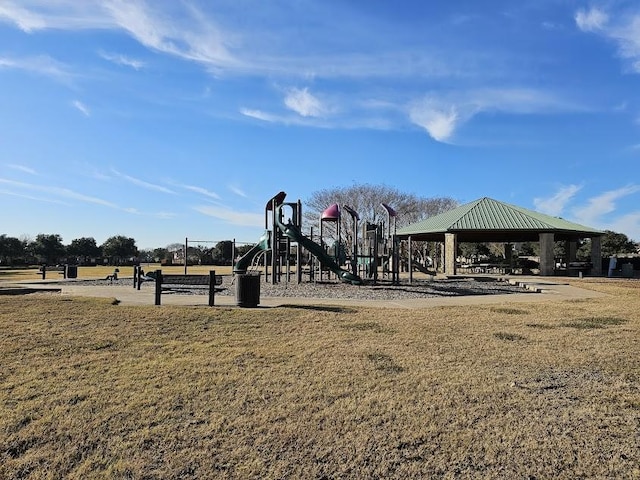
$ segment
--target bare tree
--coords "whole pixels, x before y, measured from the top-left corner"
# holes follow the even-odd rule
[[[338,204],[342,211],[341,236],[348,249],[354,234],[353,223],[350,216],[344,209],[345,204],[356,212],[360,218],[359,226],[365,222],[376,224],[388,221],[388,213],[380,204],[384,203],[392,208],[397,214],[395,221],[398,228],[405,226],[451,209],[457,206],[457,202],[450,197],[439,197],[427,198],[401,192],[394,188],[384,185],[356,184],[346,187],[338,187],[316,191],[304,202],[303,216],[306,225],[315,227],[319,225],[321,213],[333,204]],[[328,237],[334,236],[334,231],[330,228],[326,230]]]
[[[376,223],[387,220],[387,213],[380,204],[384,203],[393,208],[398,214],[396,218],[397,226],[401,227],[427,218],[451,209],[457,206],[457,202],[450,197],[437,197],[427,198],[401,192],[394,188],[385,185],[355,184],[348,187],[338,187],[316,191],[304,202],[305,209],[304,218],[309,225],[318,225],[321,213],[332,204],[337,204],[342,208],[347,205],[357,212],[361,221]]]

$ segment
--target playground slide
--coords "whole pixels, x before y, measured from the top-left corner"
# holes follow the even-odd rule
[[[346,283],[350,283],[354,285],[361,285],[362,281],[360,277],[348,271],[343,269],[327,254],[322,246],[316,243],[301,233],[298,227],[290,223],[284,224],[277,220],[275,220],[283,234],[302,246],[311,253],[325,266],[335,273],[342,282]]]
[[[234,266],[233,271],[234,274],[245,274],[252,262],[254,257],[261,251],[265,251],[270,249],[270,231],[265,231],[256,245],[249,250],[246,254],[242,256]]]

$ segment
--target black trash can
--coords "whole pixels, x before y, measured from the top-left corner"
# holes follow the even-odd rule
[[[261,279],[259,271],[258,273],[236,274],[236,305],[242,307],[257,307],[260,302],[260,283]]]
[[[66,278],[70,279],[74,279],[77,278],[78,273],[78,269],[77,265],[66,265]]]

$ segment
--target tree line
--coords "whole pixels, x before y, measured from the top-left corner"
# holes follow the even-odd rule
[[[133,238],[120,235],[110,237],[99,246],[93,237],[84,237],[72,240],[67,246],[59,234],[39,234],[32,240],[13,237],[0,234],[0,266],[12,266],[42,264],[51,265],[63,264],[92,265],[100,264],[119,265],[143,262],[148,263],[171,263],[176,260],[176,252],[180,253],[180,262],[184,262],[184,245],[176,243],[162,248],[139,250]],[[228,265],[232,263],[233,249],[233,241],[220,241],[213,247],[208,248],[200,245],[188,246],[187,261],[192,264]],[[236,253],[241,253],[250,246],[242,246]]]

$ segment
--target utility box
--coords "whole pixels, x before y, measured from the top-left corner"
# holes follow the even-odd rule
[[[631,263],[626,263],[621,266],[621,269],[622,277],[627,278],[633,278],[634,276],[633,264]]]

